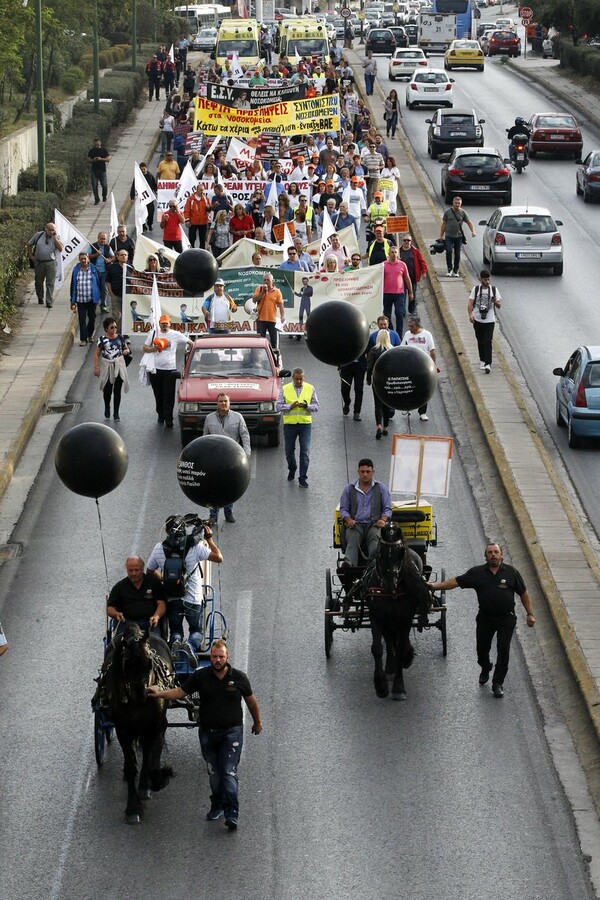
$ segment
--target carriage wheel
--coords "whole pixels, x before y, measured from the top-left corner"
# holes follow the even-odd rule
[[[328,567],[326,571],[326,600],[325,605],[324,628],[325,650],[326,658],[330,658],[334,629],[335,631],[335,624],[332,616],[328,615],[329,612],[334,610],[335,606],[333,597],[331,577],[331,571]]]
[[[97,764],[100,768],[104,761],[107,735],[104,726],[105,717],[101,710],[96,710],[94,714],[94,740],[95,756]]]

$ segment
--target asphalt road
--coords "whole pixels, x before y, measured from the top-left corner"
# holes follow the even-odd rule
[[[567,448],[566,430],[557,427],[555,420],[555,367],[564,366],[574,349],[583,344],[594,345],[600,341],[600,309],[593,299],[598,275],[597,249],[600,242],[600,204],[585,204],[575,193],[575,162],[571,159],[538,155],[521,176],[513,173],[513,205],[531,204],[548,208],[554,217],[564,223],[561,227],[564,249],[564,276],[555,278],[548,270],[533,269],[523,274],[514,269],[493,278],[503,297],[503,307],[498,319],[515,357],[515,363],[541,414],[547,430],[547,443],[553,451],[555,444],[596,533],[600,535],[600,460],[597,441],[587,441],[579,451]],[[450,73],[454,80],[454,105],[473,108],[484,121],[485,146],[497,147],[503,156],[509,155],[505,131],[519,114],[527,120],[535,111],[573,111],[550,95],[550,91],[526,80],[503,64],[499,58],[489,58],[482,74],[472,70],[458,70]],[[402,123],[419,162],[427,174],[433,195],[441,211],[446,207],[440,194],[441,164],[427,156],[427,123],[432,110],[421,107],[410,112],[405,105],[406,82],[387,80],[387,59],[378,56],[380,82],[386,94],[395,87],[402,102]],[[478,223],[487,219],[495,207],[471,198],[464,206],[475,225],[477,236],[464,248],[473,276],[482,267],[482,227]],[[579,117],[584,139],[584,155],[600,145],[600,133]],[[443,67],[442,56],[429,58],[431,67]],[[485,18],[496,18],[496,7],[486,11]]]
[[[336,561],[331,545],[332,510],[360,455],[373,454],[380,475],[387,480],[390,444],[375,441],[372,400],[367,392],[362,423],[342,418],[337,374],[310,358],[304,345],[285,345],[284,365],[303,364],[322,401],[315,423],[308,492],[286,482],[283,450],[255,445],[250,490],[236,506],[237,524],[222,526],[218,539],[226,560],[213,579],[231,630],[233,662],[248,671],[262,709],[265,731],[259,738],[248,733],[241,768],[241,816],[239,832],[230,835],[220,822],[207,824],[208,784],[194,733],[171,731],[166,756],[178,774],[166,791],[150,800],[143,825],[129,828],[124,822],[125,793],[119,748],[111,745],[102,771],[95,767],[90,699],[102,653],[106,583],[95,502],[69,493],[54,475],[52,444],[14,535],[24,548],[11,585],[4,583],[0,606],[12,649],[0,668],[2,759],[0,768],[2,895],[13,900],[75,900],[200,897],[293,899],[390,897],[425,900],[560,900],[592,897],[570,811],[549,754],[542,720],[519,645],[516,641],[503,702],[479,685],[474,649],[475,599],[458,591],[449,595],[449,656],[444,660],[437,632],[416,636],[417,658],[406,679],[409,700],[403,703],[375,699],[368,633],[335,635],[332,659],[325,661],[323,643],[324,570]],[[121,576],[124,557],[134,551],[147,556],[170,512],[190,510],[175,480],[178,434],[156,427],[151,392],[134,381],[122,404],[120,429],[130,453],[129,473],[120,487],[99,502],[111,584]],[[428,554],[434,569],[457,573],[482,559],[483,533],[459,458],[455,457],[450,498],[435,501],[441,545]],[[88,360],[70,395],[82,408],[65,418],[58,433],[80,421],[102,421],[102,403]],[[430,404],[429,434],[453,433],[438,396]],[[407,420],[396,413],[396,428],[403,432]],[[531,639],[520,618],[521,638]]]

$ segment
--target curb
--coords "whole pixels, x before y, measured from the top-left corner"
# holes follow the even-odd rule
[[[410,229],[417,237],[421,251],[426,257],[430,270],[426,276],[439,314],[444,325],[454,359],[459,369],[472,402],[483,434],[492,454],[503,488],[511,505],[517,526],[524,540],[526,552],[535,571],[563,647],[568,662],[582,696],[597,737],[600,740],[600,694],[589,668],[587,660],[576,637],[550,568],[538,543],[535,528],[514,479],[503,447],[497,437],[485,403],[485,399],[476,381],[461,338],[454,324],[448,303],[434,268],[424,237],[402,183],[399,187],[400,200],[410,222]],[[559,497],[562,506],[593,575],[600,583],[600,567],[559,477],[539,437],[536,427],[527,410],[523,396],[503,353],[494,340],[494,349],[517,406],[531,434],[545,469]],[[438,218],[440,213],[434,206],[429,188],[415,159],[412,148],[402,129],[398,128],[395,136],[403,148],[405,159],[431,209]],[[369,99],[363,92],[363,85],[355,81],[357,89],[370,109]],[[467,285],[466,273],[461,264],[462,281]],[[377,83],[378,92],[384,97],[382,87]],[[372,120],[376,123],[376,116],[371,108]],[[520,72],[522,68],[512,66]]]
[[[594,126],[600,128],[600,117],[592,113],[588,107],[587,107],[575,97],[559,85],[550,83],[534,70],[529,70],[507,58],[507,65],[513,71],[525,78],[546,89],[550,87],[552,91],[566,104],[570,107],[574,107],[581,116]]]

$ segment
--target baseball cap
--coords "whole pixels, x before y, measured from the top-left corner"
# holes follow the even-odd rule
[[[327,183],[322,179],[318,181],[318,186],[323,185],[324,185]]]
[[[171,319],[169,315],[162,315],[159,319],[159,324],[164,324],[162,323],[171,324]]]
[[[297,162],[301,162],[300,161],[304,162],[305,160],[305,159],[304,155],[298,155],[297,158]]]
[[[214,285],[224,285],[225,283],[223,279],[221,278],[217,278],[214,283]]]
[[[334,181],[330,179],[325,183],[328,185],[334,185]]]
[[[382,198],[383,196],[383,194],[381,192],[377,191],[374,193],[374,197],[377,198]]]
[[[359,179],[358,180],[358,176],[352,176],[351,178],[351,182],[355,182],[358,183]]]

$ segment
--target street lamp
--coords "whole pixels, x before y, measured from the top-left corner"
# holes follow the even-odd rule
[[[40,192],[46,192],[45,138],[45,119],[44,96],[43,63],[42,40],[42,15],[41,0],[35,0],[36,59],[36,93],[37,136],[38,156],[38,188]]]
[[[132,0],[132,70],[135,70],[137,65],[137,0]]]

